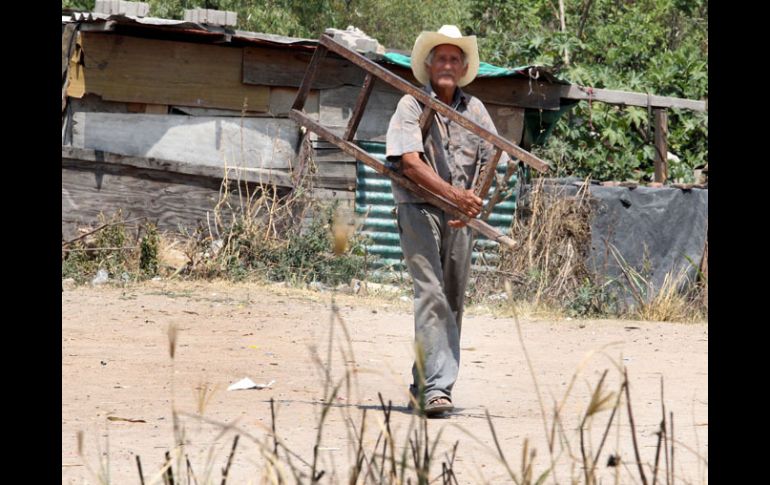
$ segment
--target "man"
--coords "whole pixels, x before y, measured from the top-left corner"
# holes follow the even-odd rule
[[[458,374],[460,357],[460,338],[465,290],[470,271],[473,238],[471,230],[465,224],[398,185],[392,184],[401,244],[406,264],[414,283],[415,340],[417,357],[412,369],[411,406],[421,408],[430,416],[453,410],[452,390]],[[386,157],[409,179],[452,202],[468,217],[478,216],[483,202],[471,189],[485,166],[495,153],[492,145],[464,128],[438,114],[424,140],[421,134],[419,119],[424,107],[412,95],[404,95],[388,125]],[[497,133],[493,123],[482,102],[459,89],[470,83],[476,76],[479,66],[478,50],[475,36],[462,36],[457,26],[444,25],[438,32],[422,32],[415,42],[411,57],[412,72],[427,92],[491,132]],[[504,153],[501,163],[508,160]]]

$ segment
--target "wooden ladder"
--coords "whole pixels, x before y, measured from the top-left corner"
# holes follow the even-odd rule
[[[437,112],[492,144],[496,148],[495,155],[482,174],[475,190],[478,196],[484,200],[491,185],[502,151],[543,173],[549,169],[548,163],[496,134],[489,131],[414,85],[324,34],[321,38],[308,67],[289,114],[290,118],[368,166],[426,200],[426,201],[465,222],[470,227],[493,241],[513,247],[514,241],[484,221],[467,217],[454,203],[428,190],[386,166],[352,141],[360,123],[376,78],[392,86],[403,93],[412,95],[425,106],[420,119],[420,126],[424,137],[427,133]],[[304,106],[321,64],[328,51],[333,52],[363,69],[366,73],[363,85],[343,137],[338,136],[306,115],[303,110]]]

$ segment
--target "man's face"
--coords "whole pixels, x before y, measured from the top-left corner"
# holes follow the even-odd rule
[[[429,75],[434,88],[449,88],[454,89],[457,85],[457,81],[467,72],[468,66],[463,66],[462,54],[462,50],[456,46],[449,44],[442,44],[435,47],[432,61],[428,68]]]

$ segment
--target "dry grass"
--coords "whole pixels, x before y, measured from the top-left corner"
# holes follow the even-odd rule
[[[691,281],[688,273],[688,267],[684,266],[677,271],[673,270],[665,274],[662,282],[657,288],[651,278],[643,276],[641,272],[629,265],[620,253],[615,247],[610,246],[610,252],[622,271],[626,284],[625,286],[632,295],[635,302],[630,316],[641,320],[687,322],[704,321],[707,317],[707,301],[703,297],[703,292],[707,292],[707,281],[695,282]]]
[[[494,268],[477,276],[475,290],[476,295],[502,294],[503,282],[508,280],[513,287],[512,297],[507,300],[507,305],[515,305],[526,314],[541,312],[551,315],[564,313],[565,302],[572,300],[577,291],[591,275],[586,267],[585,262],[589,253],[591,240],[589,219],[591,211],[590,199],[586,184],[573,196],[564,196],[564,188],[554,188],[539,179],[519,201],[516,217],[511,228],[511,236],[517,243],[515,248],[500,248],[499,257]]]

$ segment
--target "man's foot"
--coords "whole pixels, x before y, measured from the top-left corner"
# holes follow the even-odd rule
[[[425,407],[425,414],[428,416],[433,416],[447,412],[451,411],[453,409],[453,405],[450,399],[446,397],[442,396],[438,396],[433,398],[429,400]]]

